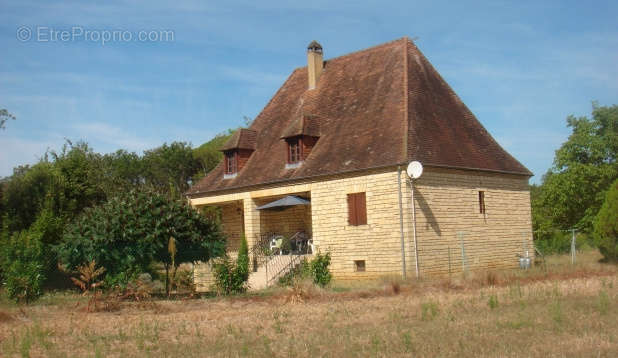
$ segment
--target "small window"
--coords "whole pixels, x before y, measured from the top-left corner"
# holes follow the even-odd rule
[[[355,267],[355,271],[358,272],[364,272],[366,271],[365,260],[356,260],[355,262],[354,260]]]
[[[301,161],[301,147],[299,139],[291,139],[289,140],[288,141],[288,163],[293,164],[293,163],[297,163]]]
[[[235,151],[230,151],[225,153],[225,174],[235,174],[237,171],[237,152]]]
[[[479,191],[478,195],[479,205],[479,212],[480,214],[484,214],[486,213],[485,202],[485,195],[484,191]]]
[[[349,213],[348,221],[349,225],[358,226],[367,224],[366,201],[366,197],[364,192],[360,193],[353,193],[347,195],[348,203],[348,215]]]

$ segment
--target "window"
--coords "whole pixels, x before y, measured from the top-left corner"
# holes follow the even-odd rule
[[[365,266],[365,260],[356,260],[355,262],[354,260],[355,267],[355,271],[358,272],[364,272],[366,271]]]
[[[225,152],[225,174],[235,174],[237,171],[237,152],[235,151],[227,151],[229,152]]]
[[[353,193],[347,195],[348,203],[348,215],[349,213],[348,221],[349,225],[358,226],[367,224],[366,201],[366,197],[364,192],[360,193]]]
[[[294,139],[292,139],[288,140],[288,163],[293,164],[293,163],[297,163],[301,161],[301,144],[298,138]]]
[[[486,213],[485,202],[485,195],[484,191],[479,191],[478,197],[479,203],[479,212],[480,214],[484,214]]]

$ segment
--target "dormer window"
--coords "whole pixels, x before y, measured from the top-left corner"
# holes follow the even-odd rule
[[[288,164],[295,164],[300,162],[301,160],[302,155],[301,150],[302,152],[301,145],[301,139],[297,138],[295,138],[287,140],[288,146]]]
[[[234,133],[221,149],[224,154],[223,170],[224,172],[224,179],[234,179],[247,163],[251,155],[256,148],[257,132],[253,130],[241,128]]]
[[[238,151],[234,150],[230,151],[228,151],[224,152],[225,158],[225,164],[224,162],[225,168],[224,177],[227,178],[231,178],[235,177],[238,171]]]

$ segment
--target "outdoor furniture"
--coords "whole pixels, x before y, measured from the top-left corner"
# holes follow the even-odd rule
[[[278,236],[273,236],[270,242],[269,249],[270,247],[271,252],[275,253],[278,252],[280,256],[282,254],[282,250],[281,248],[283,243],[284,237],[280,235],[276,235]]]

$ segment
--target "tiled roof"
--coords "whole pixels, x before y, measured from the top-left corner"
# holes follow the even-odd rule
[[[500,172],[530,176],[531,172],[501,148],[412,42],[407,37],[326,61],[316,89],[308,90],[307,67],[295,69],[249,128],[257,133],[255,150],[242,170],[232,179],[223,179],[223,165],[218,166],[189,190],[188,195],[195,197],[205,193],[270,183],[407,163],[415,159],[427,166],[439,166]],[[318,119],[320,136],[310,155],[301,166],[295,169],[286,169],[286,143],[281,138],[305,128],[304,122],[307,117]]]
[[[241,128],[234,132],[233,134],[223,146],[221,149],[223,151],[233,149],[247,149],[256,150],[256,142],[257,134],[255,130]]]

